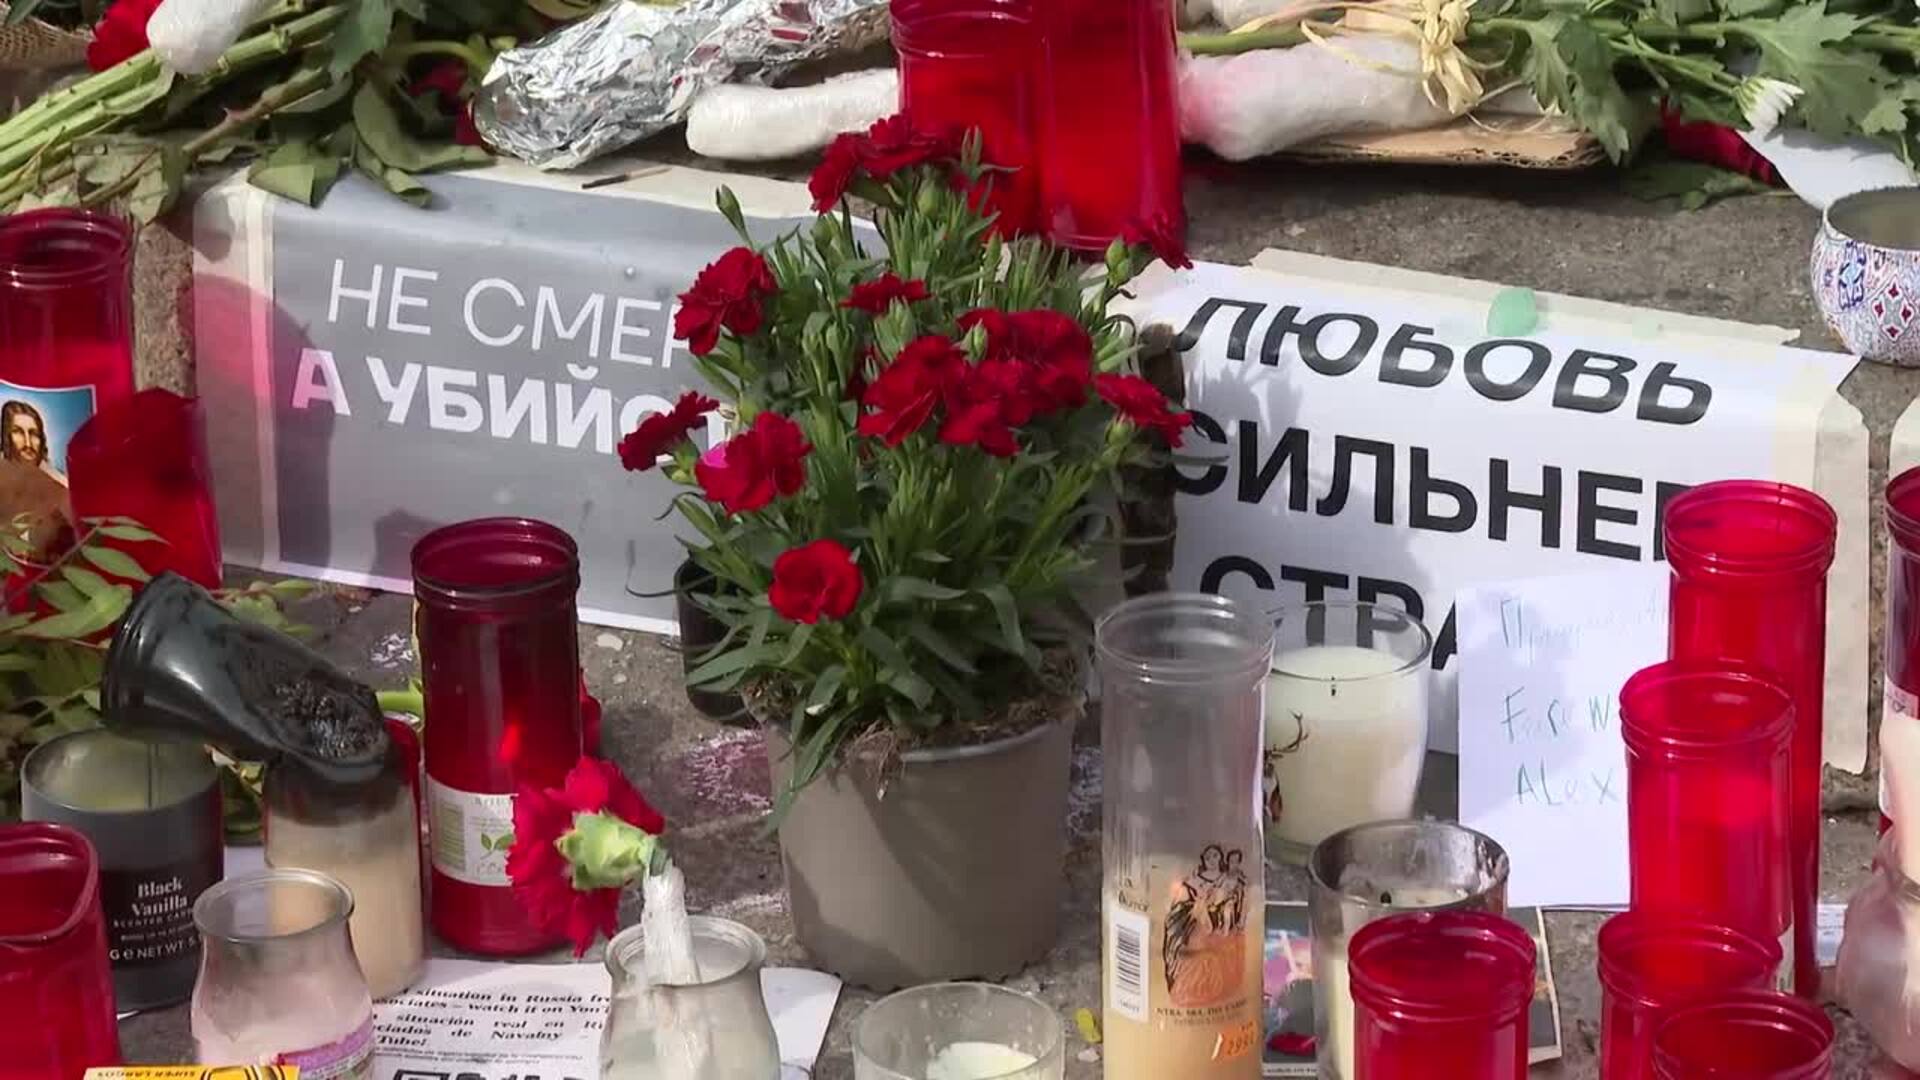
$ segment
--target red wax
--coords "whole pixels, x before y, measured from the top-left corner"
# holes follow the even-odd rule
[[[1185,231],[1176,94],[1176,53],[1171,0],[1046,0],[1038,6],[1046,48],[1045,77],[1041,95],[1045,210],[1049,234],[1056,244],[1086,251],[1104,251],[1111,241],[1133,230],[1159,230],[1183,244]]]
[[[1041,59],[1040,45],[1027,0],[892,0],[893,37],[901,78],[901,111],[916,129],[938,133],[980,131],[984,162],[1014,171],[991,174],[987,207],[1000,215],[998,230],[1007,235],[1034,231],[1041,226],[1041,176],[1036,137],[1035,95]]]
[[[1920,723],[1920,468],[1907,470],[1889,482],[1885,494],[1889,538],[1884,647],[1884,686],[1882,730],[1889,724]],[[1888,763],[1882,758],[1880,833],[1885,834],[1893,824],[1885,777]]]
[[[152,575],[171,570],[211,590],[221,587],[222,563],[217,515],[213,501],[202,410],[199,401],[161,389],[148,389],[104,408],[80,429],[69,449],[71,500],[77,518],[129,517],[166,542],[131,542],[104,538],[95,542],[126,551]]]
[[[63,826],[38,823],[0,826],[0,1017],[0,1080],[80,1080],[87,1068],[121,1064],[115,1006],[99,890],[97,860],[91,844],[79,833]]]
[[[1635,673],[1621,691],[1622,732],[1628,755],[1627,791],[1632,905],[1636,911],[1702,918],[1764,940],[1791,943],[1793,893],[1789,861],[1790,749],[1794,704],[1783,689],[1759,673],[1710,662],[1665,662]]]
[[[1831,1074],[1831,1047],[1835,1032],[1832,1022],[1820,1008],[1799,997],[1761,991],[1727,993],[1710,1001],[1677,1009],[1659,1027],[1655,1037],[1653,1075],[1656,1080],[1826,1080]]]
[[[486,519],[449,526],[425,536],[412,550],[418,636],[427,716],[425,758],[432,831],[431,922],[441,938],[462,950],[489,955],[522,955],[555,946],[562,938],[532,926],[514,898],[504,868],[513,794],[522,785],[559,786],[582,751],[576,602],[579,579],[577,549],[569,536],[549,524],[521,519]]]
[[[1654,1032],[1659,1022],[1675,1008],[1740,990],[1770,989],[1783,958],[1782,945],[1708,923],[1635,911],[1611,917],[1598,934],[1598,974],[1603,991],[1601,1075],[1611,1080],[1648,1080],[1652,1076],[1651,1057]]]
[[[1762,671],[1792,696],[1794,711],[1789,852],[1793,910],[1795,992],[1810,997],[1817,993],[1819,978],[1816,950],[1823,749],[1822,717],[1825,665],[1826,577],[1834,556],[1837,518],[1831,507],[1815,493],[1789,485],[1756,481],[1724,481],[1696,487],[1671,500],[1664,519],[1663,542],[1672,569],[1670,655],[1673,659],[1742,661]]]
[[[80,393],[79,417],[133,395],[131,272],[133,232],[125,220],[93,211],[43,209],[0,218],[0,383],[0,400],[25,400],[40,413],[53,468],[64,471],[64,444],[75,418],[67,407],[33,394],[7,399],[7,390],[51,391],[71,389]]]
[[[1528,1013],[1535,984],[1535,945],[1519,924],[1487,912],[1446,911],[1409,913],[1375,921],[1354,934],[1347,949],[1354,1014],[1355,1080],[1524,1080],[1527,1074],[1529,1037]]]

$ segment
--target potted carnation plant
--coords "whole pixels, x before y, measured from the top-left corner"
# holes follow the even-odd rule
[[[662,467],[683,487],[676,506],[700,535],[690,554],[723,588],[697,597],[728,629],[688,677],[709,690],[739,689],[770,732],[778,828],[796,934],[818,963],[857,984],[880,989],[941,978],[1006,976],[1040,957],[1055,940],[1062,898],[1071,743],[1084,685],[1072,592],[1105,538],[1109,486],[1118,469],[1164,458],[1189,423],[1135,368],[1134,329],[1106,309],[1153,251],[1116,242],[1100,267],[1086,268],[1038,238],[1004,238],[979,207],[994,170],[981,167],[977,143],[915,132],[897,117],[834,143],[811,184],[820,215],[810,228],[761,246],[748,233],[730,192],[719,203],[744,242],[705,270],[682,300],[676,325],[714,393],[738,411],[734,436],[702,454],[687,438],[720,403],[691,392],[669,413],[648,417],[621,448],[629,466]],[[884,252],[863,243],[845,197],[867,198]]]

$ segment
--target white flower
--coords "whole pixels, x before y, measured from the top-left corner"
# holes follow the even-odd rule
[[[249,25],[265,8],[271,0],[164,0],[149,22],[147,29],[151,46],[170,69],[183,74],[202,74],[211,69],[223,53],[234,44]]]
[[[1762,77],[1748,77],[1736,87],[1735,98],[1752,133],[1763,138],[1773,131],[1782,117],[1804,92],[1802,88],[1780,80]]]

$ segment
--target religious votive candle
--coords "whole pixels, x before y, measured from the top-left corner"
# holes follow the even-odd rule
[[[1884,647],[1885,680],[1880,735],[1881,760],[1880,801],[1883,832],[1904,816],[1909,827],[1899,830],[1898,849],[1902,872],[1920,875],[1920,467],[1903,472],[1888,484],[1884,497],[1889,538]]]
[[[1425,759],[1428,724],[1428,669],[1433,641],[1421,623],[1398,608],[1365,603],[1316,602],[1282,609],[1276,618],[1275,656],[1267,684],[1266,733],[1263,768],[1269,850],[1286,861],[1302,861],[1325,837],[1356,824],[1411,816]]]
[[[1373,822],[1338,832],[1316,847],[1309,861],[1309,910],[1312,932],[1317,1054],[1322,1077],[1332,1080],[1353,1080],[1356,1074],[1353,1048],[1354,1008],[1349,979],[1348,942],[1357,931],[1380,919],[1415,911],[1473,910],[1505,914],[1509,859],[1496,842],[1477,832],[1452,823],[1433,821]]]
[[[1829,1080],[1835,1027],[1822,1008],[1802,998],[1770,991],[1731,993],[1674,1011],[1659,1027],[1654,1037],[1653,1080]]]
[[[1598,973],[1603,992],[1601,1024],[1601,1073],[1609,1080],[1649,1080],[1653,1038],[1659,1023],[1676,1008],[1733,991],[1771,988],[1784,956],[1781,944],[1707,922],[1643,912],[1629,912],[1613,916],[1600,930],[1597,941]]]
[[[1348,952],[1354,1003],[1355,1080],[1525,1080],[1528,1071],[1529,1007],[1533,997],[1537,965],[1536,945],[1525,929],[1502,916],[1482,911],[1444,911],[1400,914],[1370,924],[1354,935]]]

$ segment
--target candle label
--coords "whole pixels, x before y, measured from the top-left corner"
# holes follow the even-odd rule
[[[110,963],[117,969],[141,969],[198,956],[199,939],[192,915],[193,904],[199,895],[222,878],[223,851],[215,845],[198,858],[138,869],[103,869],[100,874],[100,893],[108,940]]]
[[[1889,819],[1894,818],[1888,777],[1889,772],[1886,751],[1887,733],[1890,726],[1905,726],[1920,723],[1920,698],[1898,685],[1889,677],[1884,683],[1881,745],[1882,758],[1878,783],[1878,803],[1881,814]]]
[[[96,393],[91,385],[42,388],[24,386],[0,379],[0,459],[34,468],[65,487],[68,447],[73,436],[95,411]]]
[[[506,870],[507,856],[513,840],[513,796],[505,794],[467,792],[441,784],[429,777],[428,786],[432,863],[435,870],[455,880],[478,886],[509,886],[511,882]]]
[[[280,1054],[272,1064],[298,1067],[301,1080],[373,1080],[374,1029],[372,1015],[359,1028],[344,1038],[317,1048]]]

